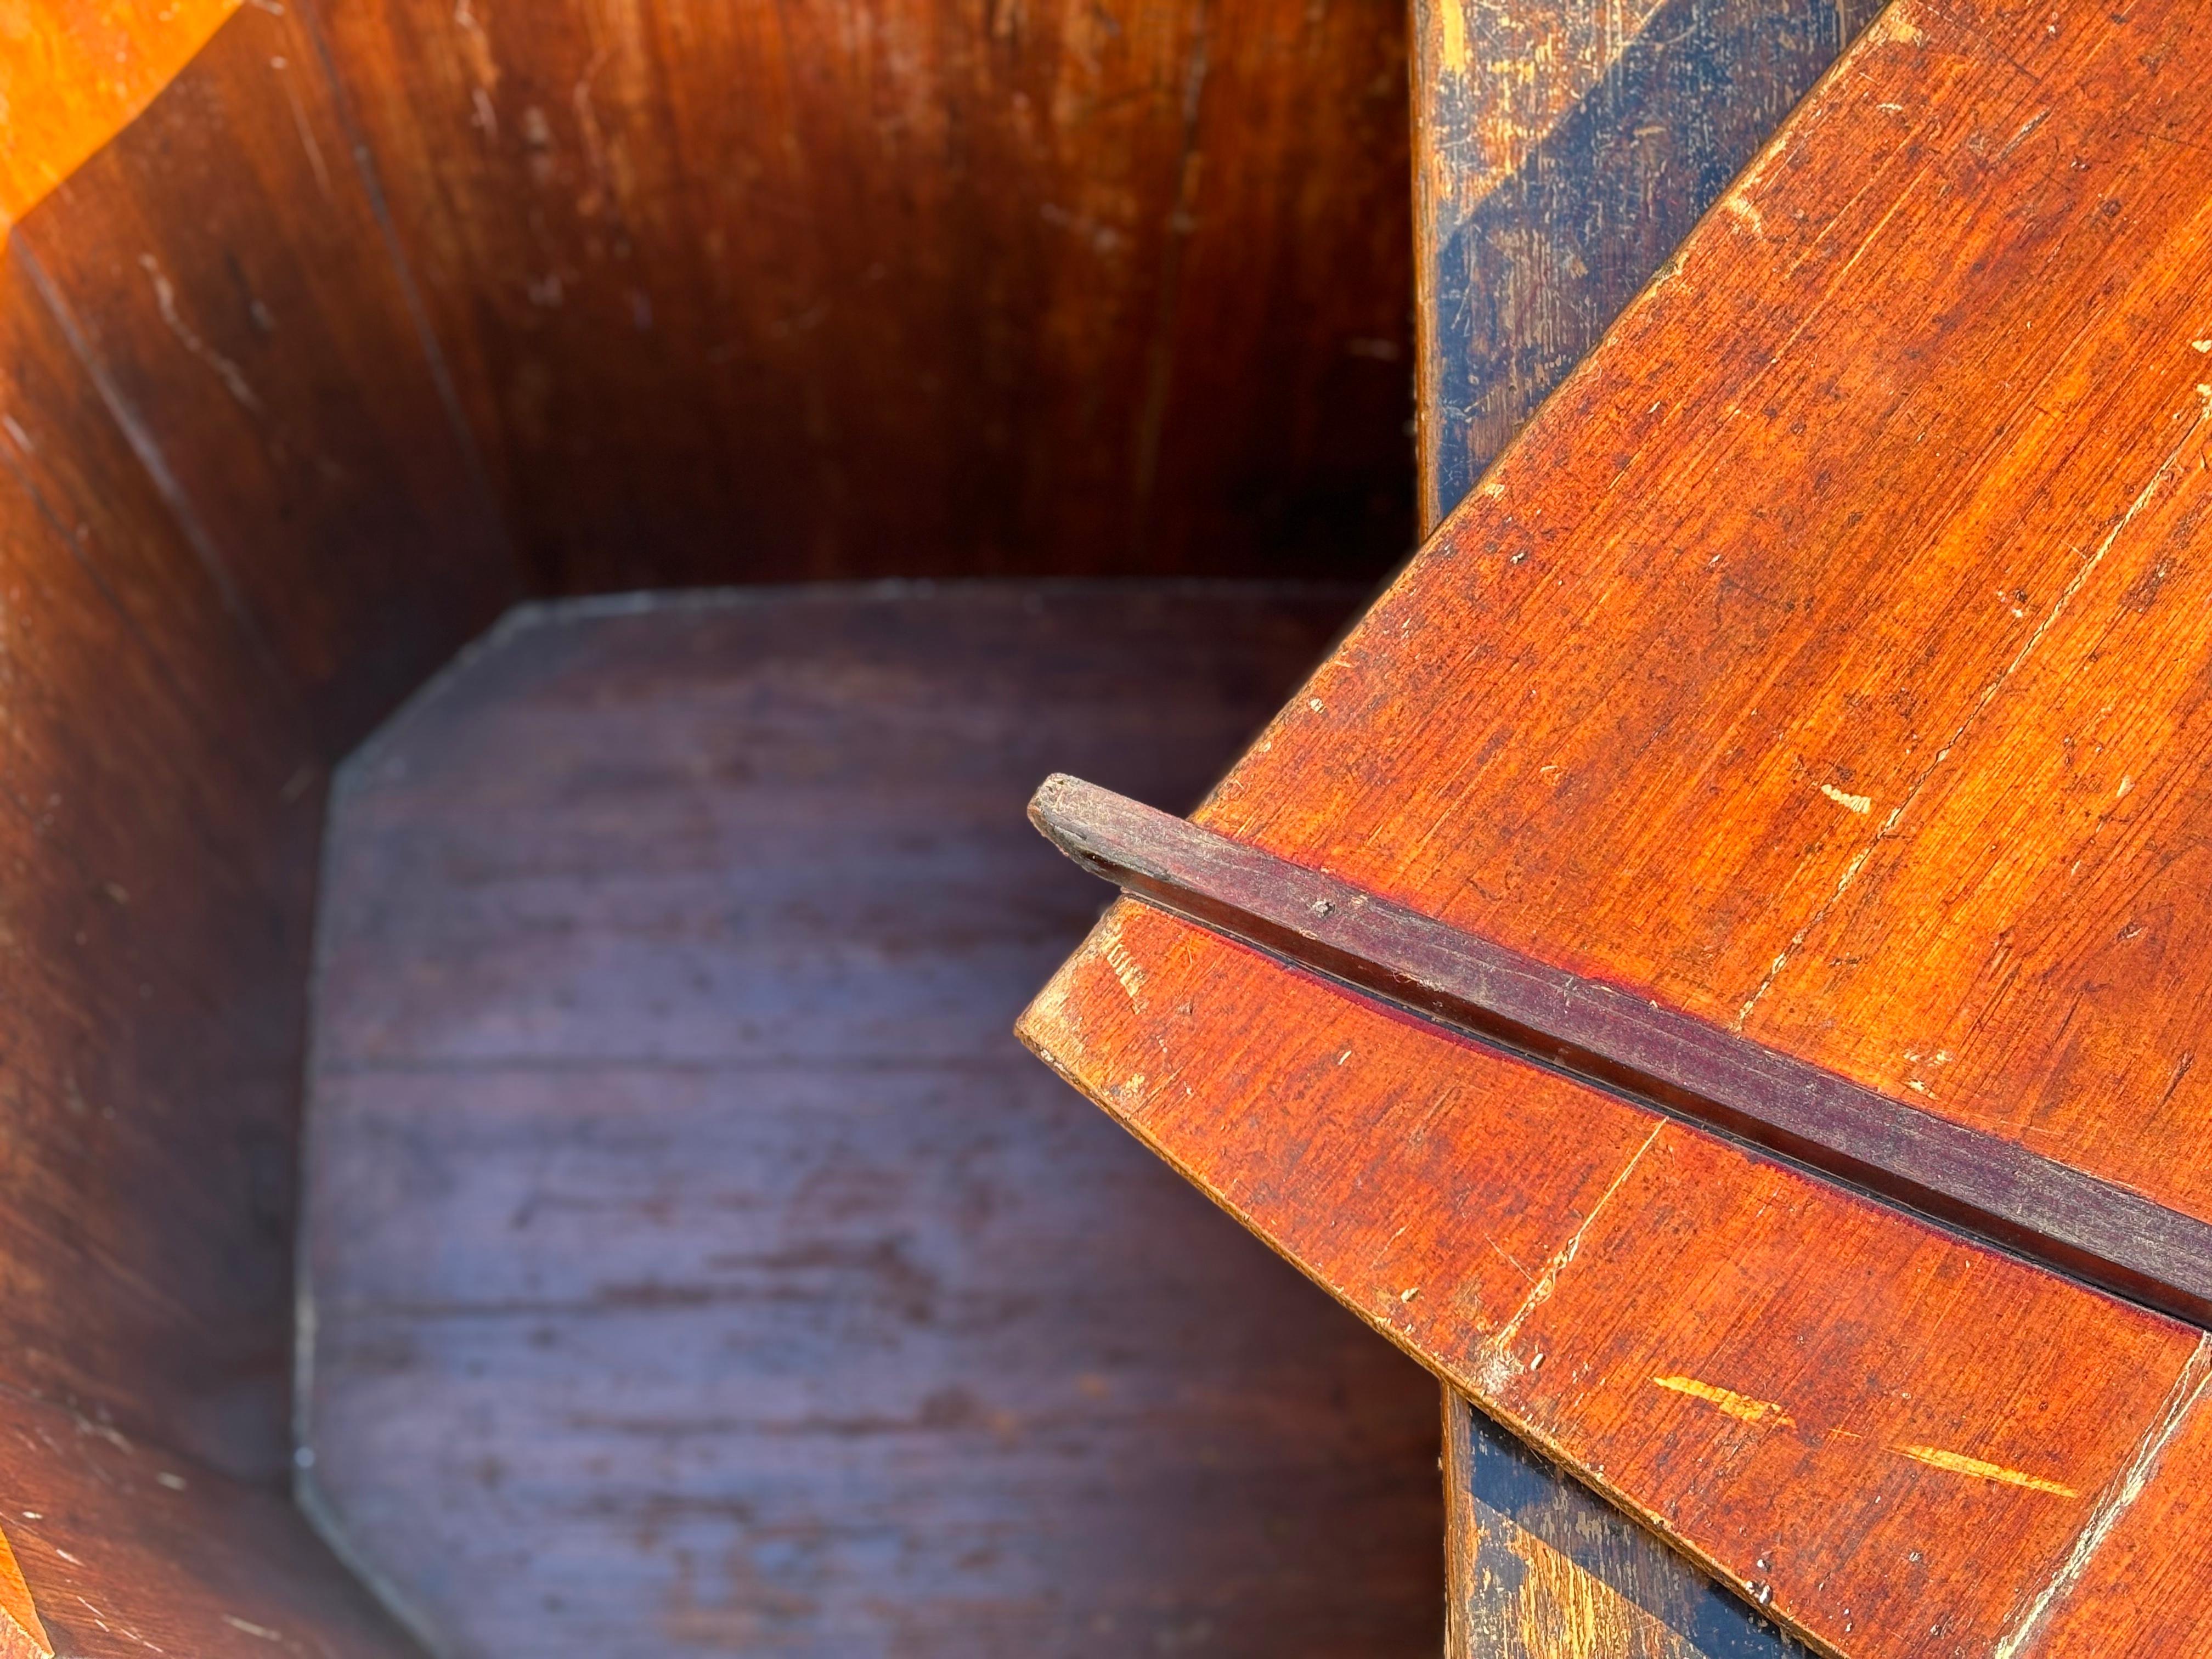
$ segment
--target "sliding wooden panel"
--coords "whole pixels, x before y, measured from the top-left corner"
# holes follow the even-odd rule
[[[1023,6],[891,0],[855,7],[686,5],[635,0],[363,0],[316,7],[433,319],[539,580],[564,589],[795,576],[1016,572],[1380,573],[1411,541],[1405,16],[1399,0],[1284,5],[1278,0],[1050,0]]]

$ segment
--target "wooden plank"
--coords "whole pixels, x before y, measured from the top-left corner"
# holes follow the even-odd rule
[[[1270,0],[1066,0],[979,9],[962,0],[875,0],[852,9],[383,0],[316,9],[483,447],[506,478],[518,536],[544,583],[559,590],[912,574],[1381,574],[1412,542],[1405,13],[1400,0],[1288,7]]]
[[[1415,0],[1413,39],[1419,491],[1423,535],[1432,531],[1562,376],[1579,360],[1874,9],[1870,0],[1771,0],[1596,7],[1528,0],[1504,8],[1479,0]],[[1453,1606],[1494,1599],[1476,1611],[1486,1659],[1513,1652],[1562,1659],[1583,1642],[1577,1619],[1528,1618],[1518,1589],[1455,1549]],[[1570,1585],[1564,1604],[1587,1610],[1621,1604],[1620,1595],[1494,1512],[1485,1536],[1558,1569],[1524,1583]],[[1557,1501],[1578,1513],[1577,1536],[1613,1534],[1613,1556],[1646,1561],[1638,1534],[1565,1487]],[[1495,1428],[1476,1422],[1470,1442],[1510,1456]],[[1695,1600],[1699,1585],[1685,1567],[1676,1598]],[[1475,1659],[1464,1644],[1452,1659]]]
[[[1441,1601],[1433,1385],[1035,1068],[1006,1031],[1023,994],[1095,910],[1097,893],[1023,825],[1019,805],[1045,754],[1078,749],[1105,773],[1188,802],[1331,635],[1350,593],[1117,584],[769,593],[637,610],[556,609],[501,636],[355,763],[333,821],[310,1152],[314,1486],[364,1554],[464,1653],[866,1653],[1433,1655]]]
[[[1135,897],[1413,1015],[1898,1205],[2087,1285],[2202,1327],[2212,1326],[2212,1226],[2011,1142],[1985,1134],[1657,1003],[1439,922],[1364,890],[1066,775],[1054,775],[1032,796],[1030,821],[1073,861]]]
[[[0,1595],[15,1625],[42,1624],[58,1652],[106,1659],[159,1650],[233,1658],[281,1647],[343,1659],[395,1659],[410,1649],[278,1494],[289,1466],[290,1259],[308,914],[320,815],[315,747],[289,685],[262,659],[101,404],[44,301],[12,264],[0,267],[0,1041],[6,1060],[0,1094],[0,1279],[7,1287],[9,1339],[0,1362],[7,1432],[0,1435],[0,1526],[31,1604],[27,1623],[10,1580]]]
[[[137,120],[24,218],[13,233],[14,258],[44,289],[78,353],[88,392],[107,402],[181,525],[283,674],[301,688],[319,737],[333,757],[515,595],[519,577],[488,488],[364,177],[312,35],[295,9],[243,7]]]
[[[2181,7],[2045,14],[1906,4],[1887,12],[1386,599],[1291,703],[1208,806],[1215,828],[1675,1006],[2202,1216],[2205,1161],[2186,1109],[2197,953],[2175,888],[2194,842],[2191,601],[2201,489],[2207,189],[2181,137],[2205,121],[2202,40]],[[1029,1019],[1060,1064],[1315,1271],[1480,1395],[1818,1639],[1850,1652],[2027,1651],[2100,1614],[2063,1592],[2160,1480],[2144,1471],[2204,1364],[2190,1335],[1822,1191],[1801,1190],[1684,1130],[1623,1124],[1574,1154],[1527,1122],[1487,1122],[1491,1097],[1540,1097],[1560,1121],[1589,1125],[1592,1108],[1486,1059],[1408,1056],[1340,1085],[1326,1066],[1382,1042],[1365,1024],[1289,1075],[1262,1048],[1329,1016],[1291,1002],[1285,970],[1121,910]],[[1531,1168],[1584,1194],[1530,1237],[1502,1224],[1526,1210]],[[1522,1172],[1431,1169],[1419,1137],[1500,1148]],[[2163,1634],[2197,1616],[2185,1595],[2135,1614]],[[1493,1243],[1528,1268],[1471,1286]],[[1394,1091],[1425,1063],[1437,1091],[1419,1102]],[[1209,1013],[1179,1025],[1177,987]],[[1304,1098],[1279,1122],[1267,1089]]]
[[[1419,372],[1422,523],[1433,530],[1536,408],[1586,353],[1878,7],[1881,0],[1627,0],[1599,7],[1563,0],[1414,0]]]
[[[1448,1554],[1452,1571],[1446,1653],[1468,1657],[1530,1654],[1571,1659],[1618,1654],[1625,1659],[1758,1659],[1802,1651],[1730,1592],[1689,1567],[1656,1537],[1620,1516],[1595,1495],[1502,1434],[1454,1390],[1443,1393]]]

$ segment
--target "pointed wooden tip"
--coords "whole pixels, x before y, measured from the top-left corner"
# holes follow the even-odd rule
[[[11,1547],[3,1533],[0,1533],[0,1655],[8,1659],[54,1659],[54,1648],[44,1627]]]

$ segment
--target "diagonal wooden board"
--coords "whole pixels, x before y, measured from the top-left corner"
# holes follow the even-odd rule
[[[2212,1189],[2194,1047],[2205,945],[2194,904],[2203,792],[2205,411],[2212,406],[2212,52],[2188,7],[1904,3],[1878,22],[1226,782],[1204,815],[1213,826],[1678,1006],[2203,1214]],[[1845,1653],[2004,1655],[2194,1650],[2212,1632],[2211,1540],[2193,1510],[2212,1462],[2212,1341],[1872,1204],[1412,1023],[1154,911],[1119,904],[1025,1018],[1024,1035],[1070,1077],[1349,1304],[1819,1644]]]

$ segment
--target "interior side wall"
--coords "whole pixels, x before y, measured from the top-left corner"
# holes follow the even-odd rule
[[[866,0],[866,3],[701,5],[633,0],[317,0],[331,54],[386,190],[394,225],[537,580],[553,590],[897,574],[1378,574],[1411,545],[1410,226],[1403,0]]]
[[[300,1650],[361,1656],[396,1651],[390,1627],[306,1533],[284,1500],[296,1130],[305,971],[323,787],[322,755],[302,687],[246,623],[242,587],[201,556],[87,383],[76,348],[18,261],[0,268],[0,1277],[9,1314],[0,1354],[0,1519],[56,1645],[74,1655],[265,1653],[272,1632]]]

